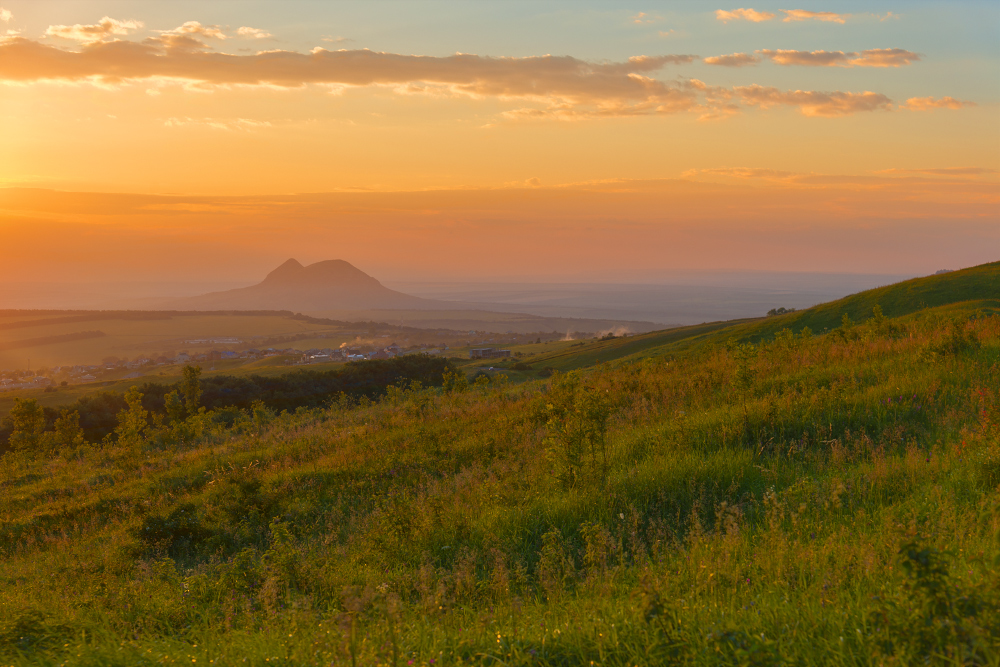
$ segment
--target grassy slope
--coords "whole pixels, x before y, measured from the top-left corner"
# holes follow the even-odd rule
[[[229,431],[207,419],[191,422],[185,444],[162,444],[169,434],[152,434],[145,444],[35,459],[6,456],[0,462],[0,655],[8,664],[152,664],[156,663],[349,664],[354,653],[362,664],[735,664],[910,664],[976,655],[981,664],[998,664],[1000,521],[1000,318],[976,319],[964,327],[983,347],[945,355],[928,355],[950,330],[930,316],[904,321],[905,334],[838,342],[830,335],[762,348],[745,394],[734,381],[736,362],[721,346],[691,346],[670,359],[650,356],[638,337],[594,345],[568,364],[601,361],[601,350],[640,355],[584,375],[591,396],[605,396],[611,410],[608,479],[601,481],[601,457],[584,452],[574,487],[566,489],[545,406],[559,401],[560,385],[533,383],[450,394],[425,389],[391,396],[383,403],[284,416],[265,426],[246,421]],[[948,549],[944,577],[908,578],[899,548],[915,540],[914,551]]]
[[[944,274],[918,278],[862,292],[831,302],[819,305],[803,311],[771,318],[754,331],[758,335],[765,336],[785,327],[798,331],[803,327],[809,327],[814,333],[840,326],[842,317],[845,313],[856,323],[870,317],[875,306],[880,306],[887,317],[899,317],[925,309],[963,302],[977,302],[974,307],[1000,309],[1000,262],[994,262]]]
[[[874,307],[879,305],[887,317],[900,317],[920,312],[953,315],[963,312],[982,311],[988,313],[1000,313],[1000,261],[945,274],[924,277],[866,291],[801,311],[772,317],[701,324],[606,341],[582,341],[583,345],[563,348],[554,353],[543,351],[531,355],[525,360],[536,368],[550,367],[563,371],[585,368],[595,364],[630,357],[661,354],[675,354],[704,343],[724,344],[730,339],[755,342],[771,339],[779,330],[787,328],[797,333],[806,326],[816,334],[839,327],[845,313],[855,322],[862,322],[871,317]]]

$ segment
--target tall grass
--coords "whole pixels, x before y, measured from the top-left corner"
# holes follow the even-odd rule
[[[150,436],[128,445],[83,446],[49,457],[10,453],[0,459],[0,661],[4,664],[540,664],[1000,664],[1000,376],[1000,318],[949,321],[925,318],[859,325],[836,336],[782,335],[753,349],[704,345],[682,355],[600,366],[576,376],[515,386],[500,381],[396,388],[378,402],[342,400],[296,413],[190,417],[184,442]],[[573,479],[567,478],[567,458],[552,451],[572,451]]]

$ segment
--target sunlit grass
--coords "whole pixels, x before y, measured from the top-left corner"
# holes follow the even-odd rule
[[[493,664],[999,664],[1000,468],[1000,318],[962,320],[965,349],[949,352],[944,344],[955,330],[947,319],[909,320],[885,336],[866,324],[842,339],[829,335],[767,343],[751,359],[748,389],[736,382],[733,348],[701,345],[682,355],[616,361],[583,373],[574,394],[560,378],[514,385],[499,380],[458,391],[420,388],[390,391],[383,400],[278,415],[262,429],[248,417],[229,428],[205,421],[186,445],[159,445],[152,435],[141,447],[85,447],[50,458],[11,453],[0,459],[0,654],[5,664]],[[591,433],[582,412],[559,417],[555,404],[578,406],[589,395],[608,406],[606,475],[598,451],[584,444],[568,478],[555,434]]]

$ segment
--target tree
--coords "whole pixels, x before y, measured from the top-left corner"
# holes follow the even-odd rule
[[[183,370],[183,379],[181,385],[181,392],[184,398],[185,408],[189,416],[197,413],[199,407],[202,394],[202,389],[200,381],[200,376],[202,370],[200,366],[185,366]]]
[[[136,386],[132,386],[124,395],[127,408],[118,414],[118,427],[114,430],[118,437],[118,443],[127,446],[136,446],[142,441],[144,432],[147,426],[147,419],[148,413],[144,408],[142,404],[143,395]]]
[[[14,450],[37,450],[45,425],[44,412],[35,399],[14,398],[14,405],[10,413],[13,429],[8,439]]]
[[[85,442],[83,431],[80,424],[80,415],[78,411],[67,409],[62,410],[60,415],[55,421],[55,430],[51,434],[51,443],[56,447],[78,447]]]
[[[165,409],[168,417],[171,422],[179,422],[185,420],[185,407],[184,402],[179,392],[175,390],[168,393],[164,396]]]

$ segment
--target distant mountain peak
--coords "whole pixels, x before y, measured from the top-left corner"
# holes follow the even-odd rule
[[[385,287],[376,279],[344,260],[326,260],[304,266],[294,258],[289,259],[273,270],[260,283],[247,287],[179,299],[174,302],[178,308],[209,310],[290,310],[304,312],[314,312],[344,309],[428,308],[438,303],[398,292]]]
[[[383,287],[378,280],[358,269],[348,262],[340,259],[320,261],[305,267],[295,259],[289,259],[268,274],[260,286],[265,287],[328,288],[367,289]]]
[[[278,267],[267,274],[263,282],[267,282],[271,281],[278,282],[282,282],[289,277],[294,276],[300,273],[304,267],[296,259],[292,258],[286,261]]]

